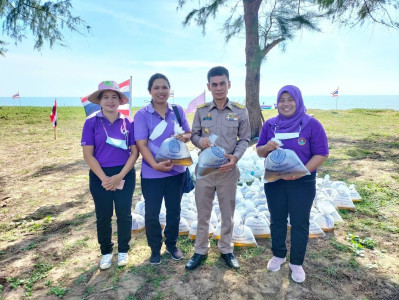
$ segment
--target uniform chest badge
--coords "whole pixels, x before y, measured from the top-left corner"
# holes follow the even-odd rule
[[[209,113],[208,112],[207,116],[204,117],[203,120],[212,120],[211,114]]]
[[[231,121],[237,121],[238,119],[238,115],[235,113],[228,113],[226,117],[226,120]]]
[[[206,128],[204,130],[206,134],[209,134],[209,130],[210,129]]]
[[[306,139],[302,137],[300,138],[298,138],[298,143],[301,147],[302,146],[306,144]]]

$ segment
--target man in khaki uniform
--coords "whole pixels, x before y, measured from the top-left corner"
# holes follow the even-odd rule
[[[208,89],[212,94],[214,101],[198,106],[194,117],[191,140],[194,145],[202,150],[210,147],[209,135],[215,134],[219,137],[216,144],[224,149],[229,162],[219,168],[219,172],[208,175],[196,181],[195,197],[198,215],[198,222],[195,246],[195,253],[186,265],[186,269],[193,269],[197,267],[207,258],[207,254],[210,247],[208,235],[210,218],[212,210],[215,190],[217,193],[221,215],[221,233],[218,245],[222,257],[230,268],[239,268],[239,263],[233,252],[233,244],[231,240],[233,229],[233,222],[237,184],[240,175],[236,163],[241,158],[248,146],[250,138],[250,127],[247,109],[242,105],[231,101],[227,98],[228,90],[231,86],[228,70],[223,67],[214,67],[208,73]]]

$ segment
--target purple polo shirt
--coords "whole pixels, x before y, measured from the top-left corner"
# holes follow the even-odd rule
[[[325,156],[329,154],[328,143],[327,137],[324,129],[320,122],[316,119],[312,118],[304,129],[300,133],[298,138],[289,139],[280,141],[284,144],[282,147],[284,149],[290,149],[294,151],[298,156],[304,165],[310,160],[312,156],[316,155],[320,155]],[[270,139],[274,137],[274,129],[270,126],[269,120],[264,123],[262,127],[258,142],[256,146],[257,147],[265,145]]]
[[[152,141],[149,138],[154,129],[163,119],[154,109],[151,102],[148,106],[144,107],[137,111],[134,117],[134,132],[135,140],[148,140],[148,147],[154,157],[154,158],[164,140],[174,135],[174,123],[176,119],[172,106],[168,103],[168,108],[166,112],[165,119],[167,126],[164,132],[159,137]],[[155,170],[146,162],[143,157],[142,162],[141,174],[142,178],[162,178],[177,175],[185,171],[186,167],[174,165],[172,169],[168,172],[163,172]],[[191,130],[185,114],[181,106],[176,105],[178,109],[182,123],[182,127],[185,132],[189,132]]]
[[[99,111],[87,117],[83,127],[81,142],[81,146],[94,146],[94,156],[102,167],[108,167],[121,166],[125,165],[130,155],[130,149],[126,150],[110,145],[106,143],[107,136],[105,130],[106,129],[109,137],[119,139],[125,139],[125,135],[123,133],[125,123],[128,136],[127,138],[128,142],[128,146],[135,145],[133,120],[120,113],[118,118],[111,124],[105,116]]]

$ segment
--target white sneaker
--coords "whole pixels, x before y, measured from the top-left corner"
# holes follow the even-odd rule
[[[292,272],[291,275],[291,277],[295,282],[300,283],[304,282],[306,278],[305,272],[304,271],[302,267],[302,265],[294,265],[290,263],[289,266]]]
[[[271,271],[275,272],[280,270],[282,264],[286,262],[286,258],[281,258],[274,256],[268,261],[267,268],[270,272]]]
[[[128,264],[129,260],[129,258],[128,253],[118,253],[118,266],[126,266]]]
[[[100,263],[100,269],[104,270],[110,268],[112,263],[113,254],[111,253],[109,254],[103,255],[101,260]]]

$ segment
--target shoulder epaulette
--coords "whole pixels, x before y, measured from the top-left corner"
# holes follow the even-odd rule
[[[203,103],[205,104],[198,105],[197,108],[198,109],[203,108],[209,106],[210,103]]]
[[[233,105],[241,109],[244,109],[245,107],[245,106],[237,102],[233,102]]]

